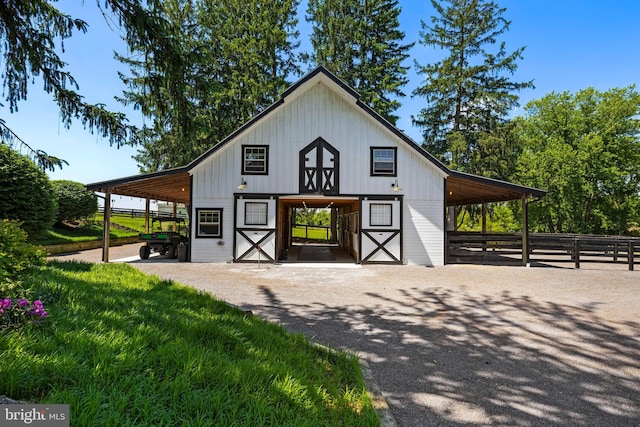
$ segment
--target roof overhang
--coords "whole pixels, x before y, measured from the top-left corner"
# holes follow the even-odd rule
[[[446,182],[446,205],[451,206],[470,205],[515,200],[519,200],[523,198],[542,197],[546,196],[546,191],[535,188],[523,186],[508,182],[483,177],[451,170]]]
[[[115,194],[147,199],[188,204],[190,203],[191,182],[190,175],[185,168],[178,168],[168,170],[99,182],[86,185],[87,189],[96,192]]]

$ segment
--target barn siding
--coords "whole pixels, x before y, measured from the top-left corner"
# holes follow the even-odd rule
[[[205,207],[224,207],[224,246],[218,245],[216,239],[193,239],[192,262],[226,262],[232,257],[233,240],[233,198],[241,179],[241,145],[269,145],[269,175],[249,175],[244,177],[247,183],[246,194],[298,194],[299,188],[298,152],[320,136],[340,152],[340,195],[397,195],[391,185],[396,177],[370,177],[370,146],[398,146],[397,177],[405,199],[404,218],[404,256],[409,263],[438,265],[443,263],[443,172],[432,164],[356,105],[354,100],[320,82],[289,98],[270,115],[254,124],[245,132],[193,168],[193,209]]]

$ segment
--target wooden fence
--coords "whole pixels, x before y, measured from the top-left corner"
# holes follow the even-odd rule
[[[145,210],[135,209],[125,209],[111,208],[111,215],[116,215],[129,216],[133,218],[139,217],[145,218]],[[160,217],[164,218],[169,217],[173,217],[173,213],[154,211],[149,211],[150,218],[156,218]],[[189,219],[187,215],[178,213],[177,217],[185,219]],[[104,212],[104,207],[100,206],[98,210],[99,214]]]
[[[634,270],[634,265],[640,263],[640,238],[621,236],[606,236],[563,234],[530,233],[528,237],[528,259],[532,262],[572,262],[576,268],[580,268],[580,264],[586,262],[627,264],[629,270]],[[498,233],[490,234],[459,232],[447,232],[447,263],[514,265],[522,265],[522,234]]]
[[[292,231],[293,237],[308,239],[319,240],[326,240],[328,241],[332,239],[331,231],[329,226],[321,226],[302,224],[293,224],[293,229]]]

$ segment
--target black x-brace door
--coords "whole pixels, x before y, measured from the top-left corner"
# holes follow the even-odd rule
[[[387,230],[362,230],[362,236],[369,238],[373,243],[374,241],[376,247],[367,254],[363,256],[361,262],[364,263],[368,262],[374,255],[380,251],[384,252],[390,259],[388,262],[395,263],[401,263],[401,259],[390,251],[386,246],[395,238],[400,235],[400,230],[390,232]],[[388,235],[387,238],[382,241],[374,236],[376,233],[381,234]]]
[[[299,152],[299,194],[312,194],[335,195],[339,194],[339,151],[322,138],[318,138]]]
[[[261,248],[261,244],[268,240],[271,236],[275,234],[275,230],[253,229],[246,228],[244,229],[236,229],[237,234],[236,239],[241,238],[245,240],[249,245],[249,249],[234,258],[236,262],[246,261],[255,262],[255,259],[247,259],[249,255],[253,254],[254,250],[259,252],[261,257],[264,257],[264,261],[274,262],[274,258],[266,251]],[[265,233],[262,237],[257,240],[252,239],[251,232],[258,232]]]

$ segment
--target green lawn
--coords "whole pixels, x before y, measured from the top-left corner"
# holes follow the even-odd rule
[[[102,239],[103,229],[102,224],[98,224],[92,223],[74,229],[54,227],[43,237],[34,242],[36,245],[51,245],[89,241],[100,240]],[[110,230],[110,237],[112,238],[136,236],[138,234],[117,229],[112,227]]]
[[[145,217],[133,217],[129,215],[111,215],[111,222],[136,230],[140,233],[145,231]],[[102,221],[102,216],[100,213],[98,220]]]
[[[40,245],[52,245],[90,241],[98,240],[102,239],[103,230],[101,221],[101,215],[97,215],[93,220],[82,226],[73,229],[66,227],[54,227],[44,236],[33,243]],[[113,215],[110,222],[127,227],[137,231],[133,232],[118,229],[113,226],[110,230],[110,237],[113,238],[136,236],[145,231],[145,219],[142,217],[132,217],[129,215]],[[168,231],[172,223],[166,222],[161,225],[164,231]],[[180,226],[183,232],[188,228],[188,223],[184,223]],[[160,226],[157,221],[152,230],[160,230]]]
[[[42,297],[49,315],[43,323],[0,333],[0,393],[22,401],[71,404],[71,425],[155,426],[165,425],[304,426],[338,425],[361,426],[379,425],[375,411],[362,383],[358,362],[355,357],[315,346],[302,336],[288,333],[283,328],[242,312],[191,288],[144,274],[126,264],[51,263],[33,274],[22,285],[33,290],[31,297]]]

